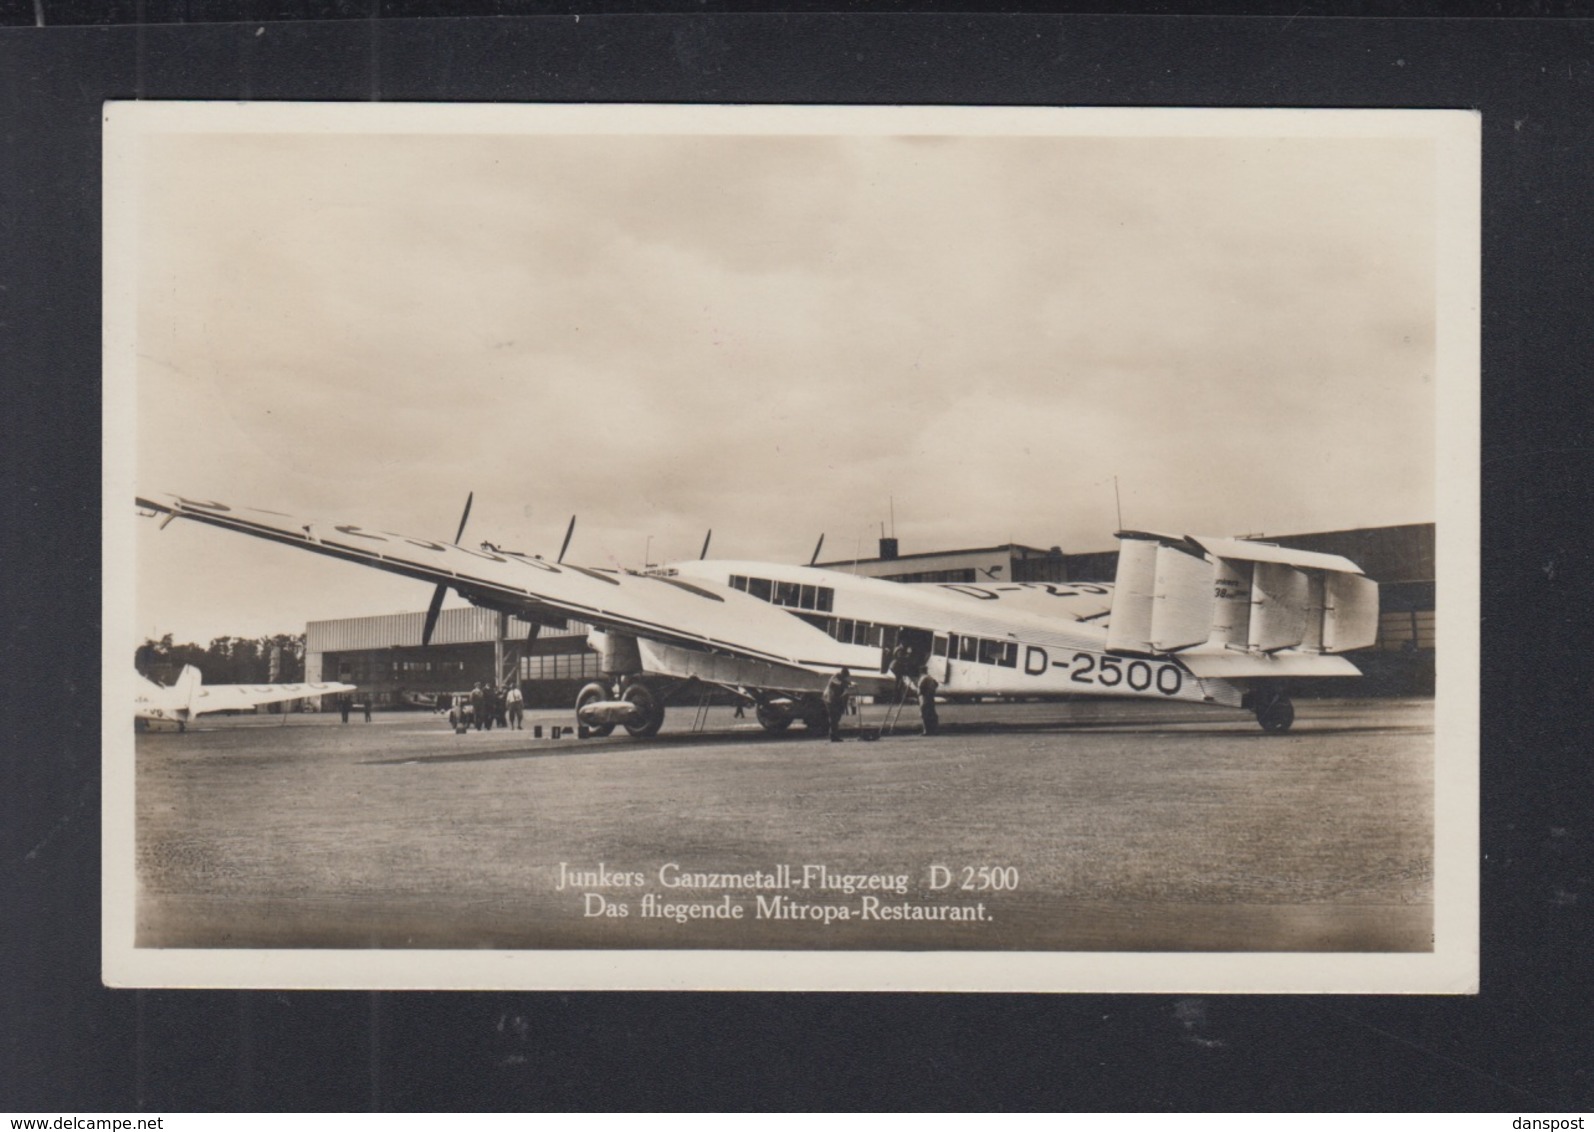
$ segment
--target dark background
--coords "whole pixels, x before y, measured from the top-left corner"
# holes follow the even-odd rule
[[[1239,16],[1093,16],[1080,4],[975,16],[919,3],[860,14],[814,0],[755,15],[723,2],[589,6],[462,2],[471,19],[427,19],[437,2],[0,2],[0,549],[0,1109],[44,1112],[315,1109],[677,1108],[1476,1109],[1524,1112],[1590,1109],[1590,695],[1590,402],[1594,35],[1587,4],[1470,5],[1460,19],[1390,19],[1390,12],[1433,14],[1440,4],[1162,4],[1159,13],[1228,11]],[[100,103],[128,98],[1473,107],[1484,112],[1483,994],[1459,998],[1369,997],[113,992],[99,986],[99,657]]]

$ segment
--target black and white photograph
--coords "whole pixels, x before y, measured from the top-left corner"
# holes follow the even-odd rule
[[[1477,990],[1479,121],[1467,111],[178,103],[108,103],[105,110],[104,977],[111,986],[1467,993]]]

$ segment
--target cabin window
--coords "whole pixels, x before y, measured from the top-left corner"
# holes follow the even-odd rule
[[[815,586],[808,584],[804,584],[799,587],[799,607],[806,610],[812,610],[816,608],[816,601]]]
[[[964,636],[959,640],[959,660],[973,662],[977,661],[978,653],[978,639]]]
[[[993,665],[997,664],[1002,650],[1001,642],[990,640],[980,640],[979,645],[979,663]]]
[[[1016,668],[1018,660],[1018,643],[1010,641],[1003,643],[1001,656],[997,663],[1003,667]]]
[[[770,601],[772,597],[772,584],[768,579],[748,578],[748,591],[750,595],[765,601]]]
[[[818,586],[816,590],[816,609],[823,612],[831,612],[833,608],[833,602],[834,590],[828,587]]]
[[[748,591],[748,579],[744,576],[732,575],[730,578],[730,586],[734,589],[744,592]]]
[[[933,637],[933,656],[944,658],[948,655],[948,641],[946,636],[938,634]]]
[[[774,604],[794,608],[799,606],[800,596],[800,587],[797,583],[781,581],[776,583]]]

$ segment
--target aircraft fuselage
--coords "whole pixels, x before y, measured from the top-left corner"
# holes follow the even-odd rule
[[[1112,600],[1112,587],[1097,583],[901,583],[817,568],[746,561],[692,561],[657,568],[653,574],[727,585],[773,603],[837,640],[866,648],[873,664],[854,675],[879,674],[899,643],[905,644],[941,683],[942,696],[1049,696],[1071,694],[1141,697],[1240,706],[1242,691],[1229,681],[1196,678],[1170,656],[1127,657],[1107,653],[1104,621]]]

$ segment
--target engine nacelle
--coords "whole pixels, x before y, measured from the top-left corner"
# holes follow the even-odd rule
[[[612,675],[632,675],[642,671],[642,662],[637,638],[631,635],[592,629],[588,636],[588,646],[599,653],[600,671]]]

